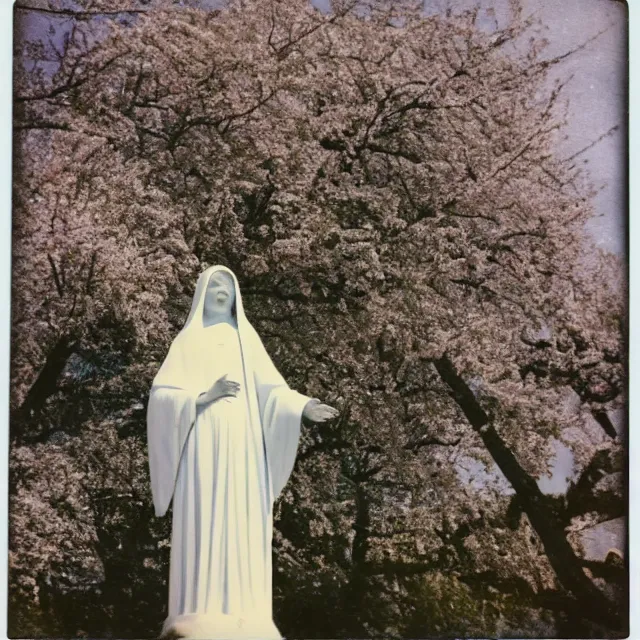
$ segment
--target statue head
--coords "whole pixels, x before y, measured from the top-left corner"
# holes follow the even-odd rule
[[[213,272],[209,278],[206,289],[203,310],[203,324],[206,325],[218,321],[231,319],[235,314],[235,302],[236,294],[234,281],[230,273],[222,270],[218,270]]]

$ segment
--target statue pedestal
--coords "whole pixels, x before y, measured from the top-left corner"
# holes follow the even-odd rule
[[[161,635],[161,640],[171,640],[179,638],[198,640],[283,640],[271,617],[253,616],[249,613],[241,616],[220,614],[211,615],[192,613],[169,618],[165,621]]]

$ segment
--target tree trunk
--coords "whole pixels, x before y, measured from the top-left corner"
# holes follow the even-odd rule
[[[26,436],[26,430],[31,421],[38,417],[47,399],[57,391],[59,378],[75,348],[75,342],[70,336],[64,335],[57,341],[49,352],[43,367],[28,392],[22,404],[11,417],[11,436],[19,442],[23,442]]]
[[[549,561],[561,584],[580,602],[584,616],[617,630],[624,626],[620,615],[613,605],[585,574],[580,560],[567,540],[561,519],[549,505],[545,495],[541,492],[535,480],[523,468],[492,425],[489,424],[489,417],[478,402],[470,388],[457,372],[450,359],[446,355],[433,362],[441,378],[448,387],[451,395],[483,442],[495,462],[515,490],[522,507],[542,543]]]
[[[355,534],[352,544],[352,562],[351,573],[345,595],[345,610],[348,627],[347,631],[351,637],[358,637],[363,633],[362,622],[362,604],[367,585],[366,558],[369,546],[369,528],[370,524],[369,503],[365,488],[362,483],[357,483],[356,492],[356,514],[353,526]]]

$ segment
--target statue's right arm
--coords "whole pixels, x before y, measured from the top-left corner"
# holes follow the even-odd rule
[[[197,397],[196,402],[196,406],[198,407],[202,407],[212,401],[211,394],[211,390],[202,393]]]

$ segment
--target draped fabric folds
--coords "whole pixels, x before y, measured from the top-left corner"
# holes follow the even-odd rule
[[[162,632],[193,638],[276,638],[281,637],[272,620],[271,562],[272,504],[284,487],[293,469],[299,438],[302,412],[309,398],[290,389],[271,361],[257,333],[245,317],[238,285],[233,273],[224,267],[212,267],[200,275],[188,320],[174,341],[153,383],[147,413],[147,430],[152,493],[156,515],[164,515],[173,499],[173,520],[168,615]],[[221,270],[232,276],[236,292],[235,317],[237,328],[226,322],[206,327],[202,326],[204,298],[210,275]],[[222,398],[199,409],[195,403],[198,397],[223,375],[241,384],[237,398]]]

